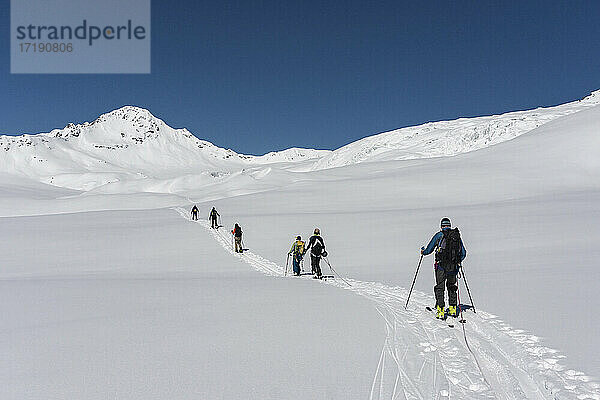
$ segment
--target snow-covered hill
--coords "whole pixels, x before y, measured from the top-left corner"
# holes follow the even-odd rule
[[[186,129],[174,129],[142,108],[126,106],[103,115],[91,123],[69,124],[64,128],[34,135],[0,136],[0,172],[29,178],[35,181],[82,191],[99,190],[104,193],[129,192],[167,192],[198,189],[229,179],[241,180],[240,186],[251,186],[256,177],[277,176],[274,184],[278,185],[287,180],[296,181],[290,174],[375,161],[417,159],[457,155],[486,147],[512,139],[553,120],[600,104],[600,90],[583,99],[558,106],[491,116],[435,122],[391,131],[362,139],[334,151],[294,148],[258,156],[240,154],[197,138]],[[280,174],[285,174],[287,178],[282,180]]]
[[[600,91],[595,91],[584,99],[553,107],[507,113],[499,115],[459,119],[448,121],[431,122],[421,125],[408,127],[367,137],[340,148],[316,161],[313,168],[320,169],[336,167],[370,161],[418,159],[460,154],[483,148],[512,139],[553,120],[600,104]]]
[[[207,141],[198,139],[186,129],[174,129],[153,115],[147,110],[131,106],[127,106],[102,115],[91,123],[69,124],[64,128],[36,135],[0,136],[0,171],[27,177],[57,186],[87,191],[110,183],[151,179],[167,179],[193,174],[200,176],[202,185],[249,166],[281,162],[293,163],[320,156],[329,152],[309,149],[293,149],[270,153],[260,157],[238,154],[232,150],[221,148]]]

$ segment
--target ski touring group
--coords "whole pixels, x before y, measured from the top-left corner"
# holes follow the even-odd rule
[[[307,247],[304,241],[302,241],[301,236],[297,236],[288,253],[288,261],[291,256],[292,258],[293,274],[300,277],[301,273],[302,263],[305,255],[310,249],[311,265],[311,274],[317,279],[322,279],[332,276],[323,276],[320,264],[321,258],[327,257],[327,252],[325,249],[325,244],[323,238],[321,237],[319,228],[315,228],[313,234],[309,239]]]
[[[448,317],[458,317],[462,311],[458,296],[458,280],[461,275],[463,261],[467,253],[458,228],[452,228],[450,218],[444,217],[440,223],[440,230],[434,234],[428,244],[420,249],[421,256],[407,300],[407,307],[424,256],[435,253],[434,266],[434,274],[435,280],[434,293],[436,302],[435,309],[427,308],[435,312],[435,317],[444,320]],[[310,252],[311,275],[316,279],[334,278],[334,275],[323,275],[321,267],[321,259],[325,260],[334,274],[336,273],[327,259],[328,254],[325,248],[325,243],[319,228],[315,228],[307,243],[298,235],[293,242],[287,254],[286,270],[291,257],[292,263],[292,272],[294,276],[302,276],[305,255]],[[235,253],[243,253],[245,249],[243,243],[243,230],[237,222],[231,231]],[[214,206],[209,214],[212,229],[217,229],[223,226],[220,222],[220,215]],[[198,207],[194,205],[191,212],[193,220],[198,220]],[[446,289],[448,293],[448,308],[445,307]],[[464,281],[472,304],[472,300],[465,277]],[[474,312],[474,305],[466,307],[472,307]],[[464,271],[462,275],[464,279]]]

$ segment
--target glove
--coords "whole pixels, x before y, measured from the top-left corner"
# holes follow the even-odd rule
[[[421,254],[423,254],[425,250],[425,247],[421,247]]]

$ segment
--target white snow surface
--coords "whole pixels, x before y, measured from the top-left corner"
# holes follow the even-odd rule
[[[410,139],[399,140],[407,131],[378,135],[330,153],[294,150],[261,158],[241,155],[201,141],[184,130],[173,130],[141,109],[124,108],[99,118],[98,122],[20,138],[2,137],[0,192],[3,254],[0,299],[4,325],[0,335],[0,399],[82,398],[173,399],[489,399],[600,399],[600,363],[597,353],[599,325],[593,311],[600,307],[600,247],[600,157],[600,111],[597,92],[582,101],[555,107],[489,117],[434,123],[436,129],[414,128]],[[463,266],[476,308],[464,311],[465,323],[450,327],[424,309],[433,304],[432,257],[424,258],[409,305],[404,309],[422,247],[438,229],[444,215],[460,228],[468,254]],[[286,275],[286,254],[296,234],[306,239],[317,225],[321,230],[337,278],[323,281]],[[244,228],[245,253],[233,253],[229,231],[236,221]],[[212,231],[205,219],[213,204],[220,211],[224,227]],[[200,222],[188,219],[192,203],[200,206]],[[460,283],[460,303],[471,304],[463,279]],[[367,151],[381,139],[390,143],[388,150]]]

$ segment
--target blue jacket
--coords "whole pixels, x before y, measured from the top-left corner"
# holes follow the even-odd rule
[[[432,238],[427,246],[422,252],[423,255],[428,255],[432,253],[438,246],[443,236],[443,230],[451,229],[449,228],[443,228],[442,231],[437,232]],[[466,256],[466,250],[461,239],[460,245],[461,247],[461,254],[460,261],[462,262]]]

